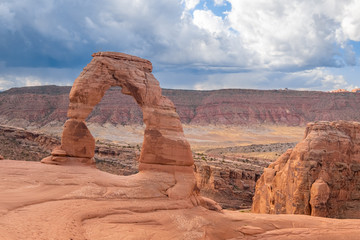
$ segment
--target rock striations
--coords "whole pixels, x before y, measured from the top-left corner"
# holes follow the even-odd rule
[[[193,170],[194,162],[189,144],[185,138],[179,117],[172,102],[162,95],[159,83],[151,73],[153,65],[149,61],[133,56],[120,53],[108,52],[94,53],[92,60],[75,81],[70,93],[70,102],[68,112],[68,119],[65,123],[61,141],[61,146],[54,149],[51,156],[43,159],[42,163],[58,164],[62,165],[77,163],[94,164],[95,141],[86,125],[85,120],[91,112],[95,105],[99,103],[107,90],[111,87],[118,86],[122,88],[122,93],[133,96],[143,112],[143,120],[146,126],[139,162],[140,176],[144,176],[144,173],[163,172],[168,178],[169,183],[156,191],[155,195],[161,193],[173,199],[191,199],[194,206],[204,199],[195,197],[196,182]],[[213,207],[219,207],[214,202]],[[162,175],[162,181],[166,180]],[[158,181],[155,177],[152,181]]]
[[[280,125],[303,126],[312,121],[335,121],[339,120],[360,121],[360,94],[356,92],[346,92],[336,93],[313,91],[229,89],[208,91],[182,90],[175,90],[163,89],[162,94],[170,99],[175,105],[182,123],[193,125],[243,125],[276,124]],[[18,127],[40,127],[50,124],[56,124],[61,127],[66,120],[66,114],[69,102],[68,95],[71,87],[47,86],[15,88],[0,93],[0,124]],[[87,118],[87,122],[96,123],[102,125],[106,123],[128,125],[142,123],[142,111],[131,97],[125,95],[117,88],[111,88],[106,92],[104,97]]]
[[[338,218],[360,218],[360,123],[354,122],[339,121],[337,122],[323,122],[309,123],[306,129],[304,138],[294,149],[290,149],[267,168],[265,168],[263,174],[258,181],[256,185],[255,195],[253,199],[252,211],[256,213],[265,213],[280,214],[284,213],[295,214],[303,214],[315,216]]]

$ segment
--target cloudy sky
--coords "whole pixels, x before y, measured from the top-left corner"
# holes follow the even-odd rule
[[[100,51],[119,51],[149,59],[153,63],[155,76],[164,88],[201,89],[239,88],[266,89],[277,89],[282,88],[315,90],[352,89],[360,86],[360,0],[354,0],[107,0],[97,1],[87,0],[0,0],[0,91],[15,87],[53,84],[60,85],[72,85],[74,80],[91,59],[91,54]]]

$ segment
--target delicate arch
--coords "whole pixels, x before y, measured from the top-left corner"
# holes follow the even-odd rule
[[[159,83],[152,74],[152,65],[150,61],[122,53],[108,52],[100,52],[92,55],[93,59],[84,69],[74,83],[69,96],[70,102],[67,116],[69,118],[64,125],[61,142],[61,146],[54,149],[52,155],[42,160],[43,163],[58,164],[80,163],[93,164],[94,160],[95,141],[86,125],[85,120],[94,108],[101,100],[105,93],[110,87],[117,86],[122,87],[122,93],[133,96],[143,111],[143,120],[146,126],[140,158],[139,171],[162,171],[174,173],[176,182],[185,183],[176,186],[182,191],[173,191],[172,196],[184,195],[184,186],[188,196],[195,186],[195,180],[193,172],[193,160],[190,146],[184,136],[182,126],[178,115],[175,110],[174,104],[167,98],[162,95]],[[178,173],[187,174],[187,178],[180,177]]]

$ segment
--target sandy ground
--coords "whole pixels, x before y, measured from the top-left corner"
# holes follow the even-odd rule
[[[202,207],[194,207],[189,200],[170,200],[161,190],[171,184],[171,178],[164,173],[148,172],[126,177],[109,174],[90,167],[78,166],[57,166],[31,162],[4,160],[0,162],[0,240],[29,239],[45,240],[54,239],[75,240],[110,239],[232,239],[357,239],[360,234],[360,220],[342,220],[296,215],[264,215],[229,211],[217,212],[208,210]]]
[[[298,127],[269,125],[255,126],[250,127],[244,126],[228,126],[224,125],[216,126],[212,125],[202,126],[184,125],[184,131],[185,135],[194,150],[199,151],[214,148],[236,146],[244,146],[254,144],[286,143],[287,142],[298,142],[303,138],[305,127]]]
[[[290,126],[262,125],[249,127],[247,126],[210,125],[203,126],[191,125],[183,125],[184,132],[185,136],[191,145],[193,151],[200,152],[214,148],[236,146],[242,146],[254,144],[287,143],[285,142],[299,142],[304,135],[305,127],[298,126],[294,127]],[[117,126],[107,123],[103,125],[88,123],[88,128],[96,140],[106,141],[117,144],[133,145],[142,144],[143,139],[144,125],[118,125]],[[60,136],[62,131],[62,126],[55,123],[41,128],[39,132]]]

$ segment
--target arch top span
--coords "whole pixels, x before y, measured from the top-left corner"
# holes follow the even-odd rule
[[[60,147],[53,152],[51,159],[47,158],[42,162],[61,164],[74,161],[78,158],[83,162],[93,163],[95,145],[95,141],[91,134],[86,126],[85,120],[89,115],[93,109],[101,100],[105,93],[110,87],[117,86],[122,87],[122,93],[133,96],[136,101],[141,108],[143,113],[143,120],[146,126],[143,144],[140,157],[140,169],[153,168],[157,165],[190,166],[194,164],[189,144],[185,138],[180,120],[173,103],[163,95],[159,83],[152,74],[152,65],[150,61],[138,57],[116,52],[99,52],[93,54],[93,59],[83,70],[79,76],[75,80],[69,96],[70,101],[67,115],[69,119],[65,123]],[[164,167],[158,166],[161,170]]]
[[[99,52],[92,54],[92,57],[107,57],[115,60],[119,60],[123,62],[127,62],[132,65],[136,67],[140,70],[151,73],[152,71],[152,64],[149,60],[143,59],[139,57],[130,55],[124,53],[116,52]]]
[[[122,53],[108,52],[93,53],[93,58],[75,80],[69,95],[70,102],[67,115],[68,119],[64,125],[61,141],[61,146],[55,148],[49,157],[43,159],[42,163],[57,164],[72,164],[77,163],[94,164],[95,140],[88,129],[85,120],[94,108],[101,100],[105,93],[110,87],[117,86],[122,87],[122,93],[133,96],[143,112],[143,121],[146,125],[139,163],[139,173],[136,179],[141,182],[151,179],[159,182],[158,192],[153,196],[163,195],[177,199],[184,199],[193,196],[192,201],[195,205],[204,200],[199,200],[196,193],[196,182],[193,170],[194,161],[189,143],[185,138],[179,117],[171,100],[163,96],[159,83],[152,73],[152,65],[150,61]],[[165,181],[164,175],[168,176]]]
[[[110,87],[117,86],[122,87],[122,93],[133,96],[135,100],[141,107],[146,106],[153,107],[161,107],[159,106],[174,108],[172,102],[167,102],[168,107],[160,103],[163,98],[161,94],[161,90],[159,83],[151,73],[152,69],[152,65],[150,61],[133,56],[121,53],[109,52],[100,52],[92,55],[93,59],[84,69],[74,83],[70,93],[70,103],[67,117],[81,120],[85,120],[91,112],[94,106],[100,102],[105,93]]]

